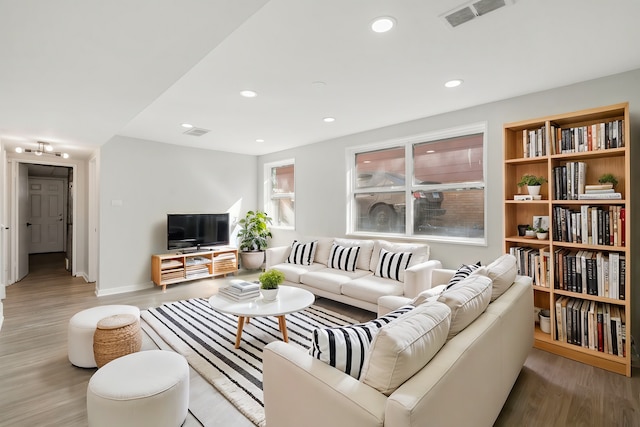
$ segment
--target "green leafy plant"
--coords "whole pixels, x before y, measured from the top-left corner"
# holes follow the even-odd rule
[[[618,181],[612,174],[608,173],[607,174],[603,174],[597,181],[601,184],[605,184],[609,183],[613,185],[613,186],[617,185]]]
[[[548,233],[548,229],[547,229],[540,227],[541,228],[537,228],[536,231],[538,233]]]
[[[239,249],[245,251],[262,251],[266,249],[268,243],[267,239],[272,237],[272,234],[268,226],[272,223],[272,218],[268,217],[265,212],[257,211],[248,211],[245,217],[239,221],[240,229],[238,233],[239,245]]]
[[[546,178],[542,176],[537,176],[529,174],[526,174],[522,176],[520,180],[517,184],[519,187],[526,186],[532,186],[541,185],[547,182]]]
[[[270,269],[259,275],[259,279],[262,289],[277,289],[280,284],[284,281],[285,277],[284,273],[279,270],[275,269]]]

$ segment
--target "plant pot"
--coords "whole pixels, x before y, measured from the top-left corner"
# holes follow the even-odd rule
[[[264,301],[272,301],[276,300],[279,288],[274,288],[276,289],[260,289],[260,292]]]
[[[536,232],[533,230],[526,230],[525,233],[525,237],[532,238],[536,236]]]
[[[517,226],[518,231],[518,235],[522,237],[523,236],[525,236],[525,233],[527,229],[529,226],[529,224],[521,224]]]
[[[549,310],[541,310],[539,314],[540,324],[540,330],[545,333],[549,334],[551,332],[550,325],[550,314]]]
[[[263,251],[240,251],[241,264],[242,268],[249,270],[256,270],[261,268],[264,262],[265,252]]]
[[[543,240],[547,239],[548,237],[548,232],[538,232],[536,235],[538,239]]]
[[[529,195],[535,196],[540,194],[540,190],[541,186],[540,185],[534,186],[528,185],[527,187]]]

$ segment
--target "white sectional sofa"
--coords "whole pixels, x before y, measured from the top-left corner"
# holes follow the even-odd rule
[[[294,243],[290,246],[273,247],[266,250],[266,269],[276,268],[285,274],[285,285],[291,285],[306,289],[318,296],[334,300],[371,311],[376,312],[378,298],[386,295],[403,296],[412,298],[426,288],[431,270],[443,267],[438,260],[429,260],[429,246],[425,244],[403,243],[394,243],[383,240],[365,240],[334,238],[316,238]],[[381,275],[376,270],[382,263],[380,253],[386,253],[387,258],[392,254],[400,254],[409,253],[407,269],[401,267],[396,278],[385,277],[389,271],[386,267]],[[349,271],[348,265],[345,261],[346,254],[342,253],[342,257],[336,256],[332,258],[334,245],[338,248],[357,248],[358,252],[353,271]],[[292,255],[292,245],[299,251],[301,246],[307,245],[306,250],[312,242],[316,242],[312,257]],[[305,261],[311,261],[307,266]]]
[[[487,267],[482,268],[446,291],[441,291],[456,272],[442,269],[433,270],[428,283],[435,285],[414,300],[391,296],[381,298],[380,315],[410,301],[417,307],[382,327],[371,343],[360,378],[355,378],[316,358],[298,347],[281,342],[270,343],[264,350],[264,393],[267,425],[280,427],[349,426],[423,427],[469,426],[480,427],[493,425],[516,380],[533,343],[533,323],[531,317],[533,294],[530,277],[515,276],[515,260],[504,255]],[[407,327],[402,324],[410,314],[417,311],[431,313],[423,323],[434,324],[424,334],[428,337],[415,340],[410,336],[416,328],[415,322]],[[397,357],[380,359],[380,346],[388,346],[389,339],[403,341]],[[388,387],[400,374],[409,376],[394,387]],[[442,339],[442,326],[447,326],[450,335],[456,330],[457,334]],[[395,328],[381,342],[380,335],[387,327]],[[411,374],[406,368],[416,363],[421,367]],[[442,320],[443,308],[448,311],[448,324]],[[435,355],[424,352],[434,345]],[[371,378],[382,374],[383,382]]]

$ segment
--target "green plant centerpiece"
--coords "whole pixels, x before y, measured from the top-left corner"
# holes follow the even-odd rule
[[[240,230],[238,234],[241,263],[244,268],[250,270],[259,269],[262,265],[264,261],[264,251],[267,247],[269,238],[273,237],[269,227],[273,221],[265,212],[257,211],[248,211],[243,219],[239,221]]]
[[[547,182],[546,178],[542,176],[538,176],[530,174],[526,174],[521,177],[521,180],[516,184],[520,187],[527,186],[528,192],[531,195],[539,195],[540,191],[540,186]]]
[[[601,176],[597,181],[601,184],[610,184],[614,187],[617,185],[618,181],[615,177],[615,176],[609,173],[606,173]]]
[[[276,299],[278,290],[280,284],[284,281],[285,277],[284,273],[279,270],[275,269],[270,269],[260,274],[259,278],[260,286],[260,291],[264,301],[272,301]]]

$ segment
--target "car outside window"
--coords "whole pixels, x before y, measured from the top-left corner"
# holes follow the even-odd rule
[[[354,234],[393,235],[437,240],[485,243],[484,139],[485,125],[476,125],[457,130],[413,137],[403,142],[376,146],[374,150],[363,147],[351,149],[350,156],[353,166],[350,180],[349,233]]]

